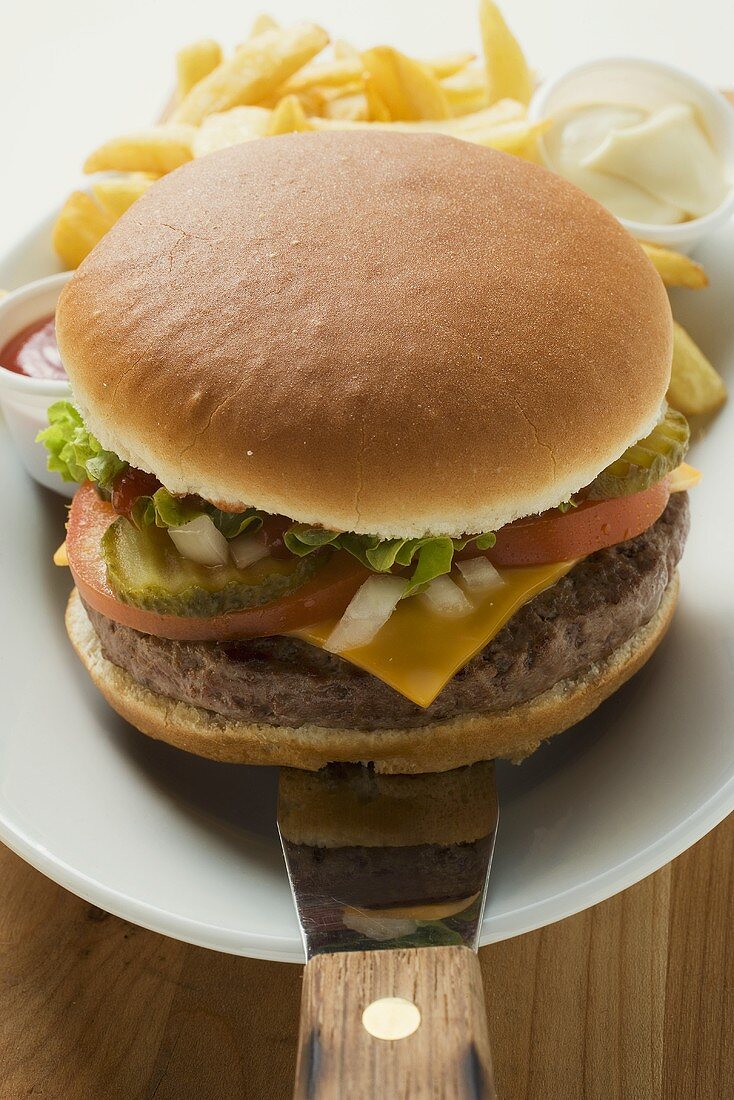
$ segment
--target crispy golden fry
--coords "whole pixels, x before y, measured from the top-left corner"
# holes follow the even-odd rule
[[[324,89],[312,87],[296,93],[289,93],[296,95],[306,116],[315,115],[323,115],[323,110],[326,99]],[[275,94],[266,97],[257,105],[272,110],[276,108],[284,96],[282,89],[278,89]],[[334,89],[328,89],[327,92],[334,92]]]
[[[295,132],[309,132],[314,129],[303,111],[299,99],[294,95],[290,95],[283,98],[272,113],[267,133],[271,136]]]
[[[158,177],[152,174],[140,173],[132,173],[124,176],[106,178],[92,183],[91,188],[92,193],[100,208],[116,220],[145,192]]]
[[[504,100],[478,112],[452,119],[407,121],[359,122],[340,124],[331,120],[315,118],[311,120],[316,129],[381,129],[405,132],[430,133],[431,132],[442,133],[468,140],[479,140],[499,130],[499,140],[509,144],[513,144],[513,135],[517,138],[513,131],[506,133],[505,128],[510,124],[515,123],[524,127],[526,132],[530,128],[530,136],[536,132],[536,127],[543,128],[548,125],[547,121],[540,124],[530,124],[524,119],[525,111],[523,105],[511,100]]]
[[[116,219],[102,209],[87,192],[75,191],[69,196],[54,225],[52,233],[53,246],[67,268],[76,268],[111,227]]]
[[[332,49],[334,59],[338,61],[347,60],[357,60],[361,63],[361,56],[358,50],[350,43],[342,39],[338,39],[333,42]]]
[[[262,13],[255,17],[251,28],[249,37],[253,38],[267,31],[279,29],[280,25],[273,17],[266,13]]]
[[[485,72],[481,69],[474,67],[467,67],[442,81],[442,86],[447,96],[453,115],[457,116],[475,112],[489,106],[489,95]]]
[[[440,133],[500,150],[528,160],[537,161],[537,137],[550,125],[549,120],[534,122],[524,120],[495,124],[473,125],[465,127],[455,125],[467,119],[473,119],[477,116],[463,116],[452,120],[423,121],[365,122],[312,117],[310,121],[315,130],[365,129],[377,129],[416,133]]]
[[[367,121],[370,116],[370,108],[365,92],[361,90],[355,90],[327,100],[324,105],[323,116],[330,119],[339,119],[355,121]]]
[[[91,173],[102,171],[143,172],[161,175],[173,170],[193,158],[192,145],[195,134],[195,128],[182,124],[166,124],[111,139],[93,152],[84,163],[84,172]]]
[[[231,58],[227,59],[194,87],[174,112],[173,119],[177,122],[199,125],[209,114],[222,112],[233,106],[256,104],[272,93],[323,49],[328,42],[328,34],[315,24],[304,23],[282,29],[268,30],[245,42]]]
[[[424,60],[420,63],[439,80],[443,80],[456,74],[476,60],[476,55],[469,52],[448,54]]]
[[[674,323],[674,337],[672,371],[671,379],[667,394],[667,399],[671,406],[687,416],[712,413],[723,404],[727,396],[725,384],[710,362],[681,325]]]
[[[378,129],[424,133],[435,132],[448,134],[463,139],[511,150],[518,147],[522,155],[527,156],[527,145],[547,123],[529,123],[523,119],[524,109],[521,104],[506,100],[474,114],[455,119],[431,121],[393,122],[384,120],[373,122],[358,120],[311,117],[306,120],[313,130]],[[259,107],[241,107],[209,117],[198,131],[194,140],[194,152],[197,157],[253,138],[265,136],[271,132],[271,110]]]
[[[366,104],[367,104],[368,119],[374,122],[387,122],[391,121],[391,117],[389,109],[376,88],[373,78],[367,73],[364,80]]]
[[[537,139],[551,124],[551,120],[546,119],[536,122],[525,120],[505,123],[488,130],[484,133],[472,132],[465,134],[466,138],[475,142],[513,155],[525,159],[535,161],[537,157]]]
[[[221,62],[223,56],[221,46],[215,41],[211,39],[202,39],[186,46],[179,50],[176,56],[177,90],[179,99],[183,99],[194,86],[216,68]]]
[[[361,81],[364,70],[361,60],[358,56],[356,59],[337,60],[332,62],[316,63],[305,66],[287,81],[280,90],[283,95],[290,94],[296,94],[314,87],[324,88],[329,87],[342,88],[357,81]]]
[[[693,289],[699,289],[708,285],[708,278],[703,266],[685,255],[658,245],[642,242],[641,246],[667,286],[675,286]]]
[[[490,102],[494,102],[503,98],[512,98],[526,105],[530,100],[533,89],[533,79],[519,44],[507,26],[496,4],[491,0],[480,0],[480,24]]]
[[[323,116],[326,103],[329,97],[337,94],[338,90],[334,89],[324,89],[316,87],[312,87],[297,94],[297,98],[306,117],[315,116]],[[273,106],[277,106],[276,102]]]
[[[197,157],[250,140],[268,135],[272,111],[259,106],[234,107],[228,111],[208,116],[196,133],[193,145],[194,156]]]
[[[374,82],[374,87],[394,120],[448,119],[451,113],[447,97],[438,80],[419,63],[390,47],[382,46],[366,51],[362,56],[365,68]]]

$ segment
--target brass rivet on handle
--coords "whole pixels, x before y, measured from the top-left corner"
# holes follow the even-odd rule
[[[384,997],[376,1000],[366,1007],[362,1015],[362,1024],[370,1035],[381,1040],[394,1041],[408,1037],[417,1030],[421,1022],[420,1009],[412,1002],[402,997]]]

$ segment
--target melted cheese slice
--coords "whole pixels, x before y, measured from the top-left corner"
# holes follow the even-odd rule
[[[702,475],[700,471],[686,463],[681,463],[668,477],[668,486],[671,493],[686,491],[698,484]]]
[[[418,705],[424,707],[430,705],[445,685],[470,659],[490,642],[518,609],[573,568],[575,560],[547,565],[498,569],[504,583],[484,596],[473,598],[473,611],[460,617],[451,617],[437,613],[420,595],[401,601],[391,617],[370,644],[339,654],[343,658],[380,679]],[[296,631],[292,634],[321,649],[338,620],[332,619]]]

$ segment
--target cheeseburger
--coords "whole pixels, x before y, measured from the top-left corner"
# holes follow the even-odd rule
[[[438,771],[493,757],[521,758],[589,713],[647,661],[670,624],[678,591],[676,569],[687,531],[687,422],[665,404],[672,355],[672,321],[664,285],[634,239],[594,200],[539,166],[449,137],[342,132],[255,140],[194,161],[157,182],[110,231],[68,282],[56,313],[59,344],[75,403],[54,405],[45,438],[52,468],[81,483],[69,514],[66,553],[75,583],[66,618],[70,639],[93,680],[114,709],[144,733],[218,760],[316,769],[333,761],[372,761],[380,772]]]

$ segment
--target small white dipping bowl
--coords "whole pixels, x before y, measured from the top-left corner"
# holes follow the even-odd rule
[[[530,116],[535,120],[553,117],[565,109],[599,103],[631,105],[654,111],[674,102],[690,103],[704,123],[708,135],[724,164],[729,187],[726,198],[715,210],[704,216],[674,225],[651,224],[620,219],[621,223],[638,239],[669,246],[686,253],[692,250],[702,239],[718,229],[734,213],[734,109],[715,88],[673,65],[645,59],[629,57],[615,57],[588,62],[568,70],[542,84],[535,93],[529,108]],[[547,167],[555,168],[541,137],[540,152]]]
[[[71,397],[71,388],[67,380],[31,378],[5,368],[0,359],[0,405],[17,452],[28,472],[36,481],[68,498],[72,496],[77,487],[63,481],[57,473],[48,471],[46,464],[46,449],[35,440],[38,432],[48,424],[47,409],[53,402]],[[53,313],[62,289],[72,273],[66,272],[43,278],[16,289],[0,300],[0,350],[25,327]]]

